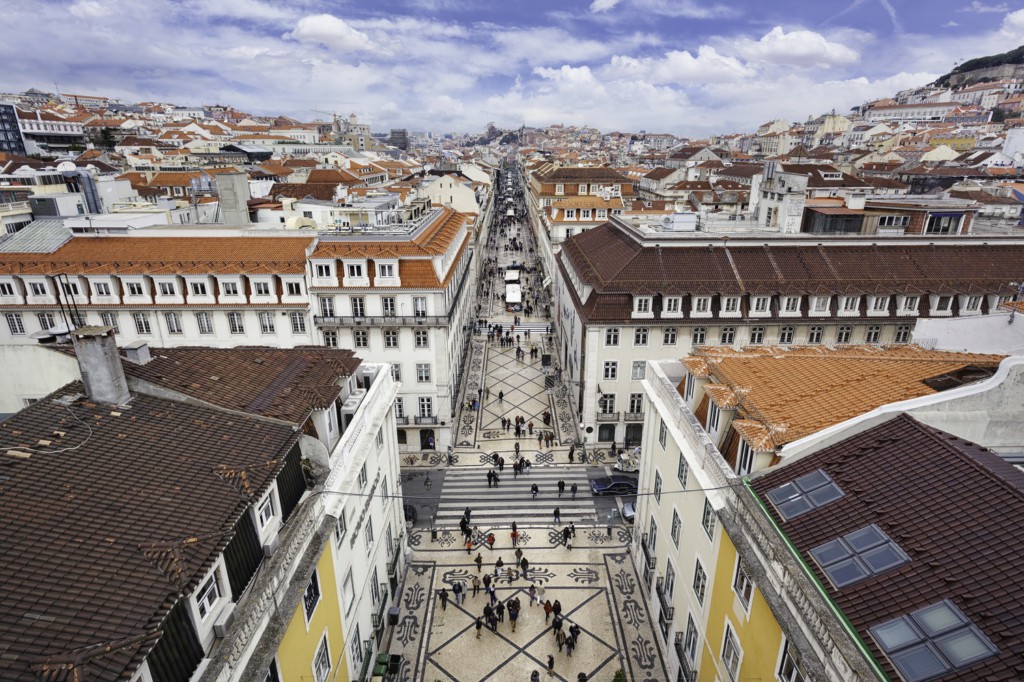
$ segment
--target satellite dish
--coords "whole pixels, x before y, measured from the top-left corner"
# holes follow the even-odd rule
[[[74,162],[69,161],[65,161],[57,164],[57,170],[61,172],[72,172],[78,169]]]

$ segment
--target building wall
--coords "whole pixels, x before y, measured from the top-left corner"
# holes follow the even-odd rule
[[[300,601],[292,616],[276,654],[276,661],[282,682],[302,682],[313,678],[313,661],[323,636],[327,636],[332,668],[328,680],[336,682],[347,682],[351,679],[343,660],[346,653],[345,638],[342,627],[338,590],[335,581],[335,571],[333,553],[329,546],[321,555],[316,568],[320,589],[320,599],[307,622],[304,604]]]

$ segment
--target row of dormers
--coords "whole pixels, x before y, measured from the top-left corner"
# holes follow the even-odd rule
[[[310,259],[314,286],[326,286],[335,287],[339,286],[339,273],[341,278],[340,287],[367,287],[371,285],[371,275],[372,273],[374,286],[389,287],[401,286],[399,271],[399,258],[376,258],[371,261],[364,259]]]
[[[167,275],[63,275],[59,277],[48,275],[10,275],[0,277],[0,302],[5,304],[34,305],[54,305],[61,301],[82,305],[215,304],[306,304],[308,300],[303,275]]]
[[[908,294],[842,294],[838,295],[754,294],[687,295],[671,296],[633,295],[631,315],[633,319],[690,319],[753,318],[850,317],[931,316],[975,315],[993,311],[1012,297],[993,294]]]

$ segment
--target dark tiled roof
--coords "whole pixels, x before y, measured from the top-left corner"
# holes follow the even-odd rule
[[[830,596],[848,618],[892,680],[902,679],[871,637],[868,628],[948,598],[999,648],[999,655],[940,678],[946,680],[1016,680],[1024,675],[1024,562],[1024,536],[1015,520],[1024,515],[1024,473],[985,449],[903,415],[813,454],[754,478],[752,485],[781,529],[800,552]],[[837,590],[808,553],[811,549],[874,522],[911,558],[907,563]],[[766,493],[816,469],[824,469],[845,493],[841,498],[788,521],[782,520]]]
[[[115,408],[79,398],[66,408],[53,399],[85,392],[80,382],[74,382],[0,424],[0,449],[5,450],[0,471],[0,649],[4,654],[2,679],[48,679],[29,673],[30,659],[69,655],[75,650],[155,632],[174,603],[200,579],[230,539],[230,531],[251,501],[216,471],[245,469],[254,490],[265,491],[284,465],[284,458],[299,436],[290,425],[134,393],[128,405]],[[127,679],[152,642],[134,644],[90,666],[103,668],[93,679]]]
[[[658,167],[647,173],[644,177],[653,180],[660,180],[668,177],[673,174],[677,170],[662,167]]]
[[[808,188],[824,188],[869,187],[861,179],[840,171],[829,165],[813,164],[783,163],[781,170],[785,172],[808,176]],[[822,173],[841,173],[841,177],[837,179],[830,179],[823,177]]]
[[[605,167],[560,167],[538,177],[544,182],[553,183],[589,182],[600,181],[609,183],[626,184],[631,185],[631,181],[613,169]]]
[[[342,183],[274,183],[267,196],[275,199],[286,198],[302,199],[309,198],[325,201],[334,201],[337,189]]]

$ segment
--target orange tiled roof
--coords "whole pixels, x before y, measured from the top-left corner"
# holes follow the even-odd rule
[[[737,419],[732,423],[752,448],[770,450],[886,404],[936,393],[924,380],[955,372],[970,366],[995,368],[1004,356],[927,350],[913,345],[884,347],[858,346],[831,348],[820,346],[768,347],[738,351],[726,348],[701,349],[682,361],[695,376],[711,376],[712,384],[704,388],[719,407],[738,407]]]
[[[361,240],[320,242],[310,258],[367,258],[380,257],[389,258],[415,256],[429,256],[440,255],[448,251],[457,233],[469,219],[467,215],[445,208],[435,220],[411,240],[401,242]]]
[[[72,239],[50,254],[7,253],[0,256],[0,274],[45,274],[62,273],[82,275],[127,274],[250,274],[258,272],[272,272],[280,274],[302,274],[305,269],[305,253],[312,240],[308,237],[81,237]]]

